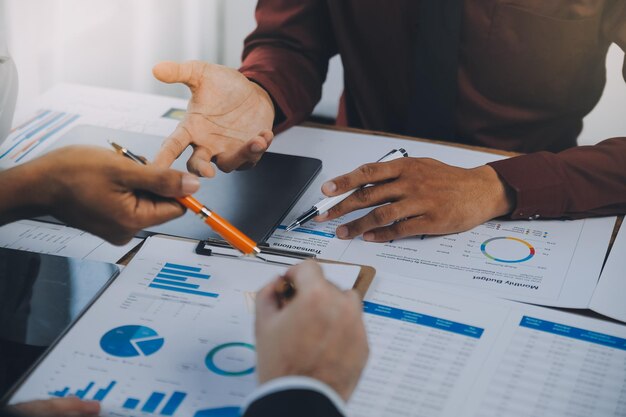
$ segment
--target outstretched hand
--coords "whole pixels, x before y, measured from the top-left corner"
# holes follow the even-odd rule
[[[154,162],[162,167],[169,167],[189,145],[195,150],[187,163],[188,170],[200,176],[211,177],[216,175],[212,162],[225,172],[251,167],[259,160],[271,144],[273,137],[272,129],[274,118],[274,108],[271,98],[263,88],[248,79],[235,69],[199,61],[190,61],[185,63],[163,62],[154,67],[153,74],[159,80],[166,83],[183,83],[191,89],[192,97],[189,102],[186,116],[176,129],[164,142]]]

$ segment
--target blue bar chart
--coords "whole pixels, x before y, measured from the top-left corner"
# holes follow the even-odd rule
[[[94,395],[90,398],[89,394],[92,389],[97,384],[93,381],[91,381],[83,388],[78,389],[72,393],[71,388],[67,386],[60,390],[48,392],[50,396],[61,398],[67,397],[70,394],[77,397],[81,399],[90,399],[97,401],[103,401],[115,386],[117,382],[112,380],[108,385],[97,390]]]
[[[163,416],[172,416],[177,410],[187,395],[187,394],[183,392],[175,391],[163,406],[159,414]],[[156,414],[159,407],[166,398],[166,393],[156,391],[151,393],[147,400],[143,404],[140,409],[141,412],[147,413]],[[141,403],[140,399],[131,397],[127,398],[122,407],[128,410],[137,410]]]
[[[41,110],[31,119],[14,129],[7,140],[9,147],[0,153],[0,160],[5,159],[10,159],[15,163],[19,163],[41,145],[53,138],[56,134],[76,121],[80,116],[78,115],[48,110]]]
[[[161,269],[152,280],[148,287],[152,288],[169,291],[178,293],[195,295],[212,298],[217,298],[219,294],[200,290],[201,284],[210,279],[210,275],[202,272],[202,268],[172,263],[167,262]]]

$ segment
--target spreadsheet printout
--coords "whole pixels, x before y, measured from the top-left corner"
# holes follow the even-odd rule
[[[366,297],[364,309],[366,326],[370,344],[370,359],[349,406],[349,415],[356,417],[411,416],[415,417],[556,416],[626,416],[626,326],[619,325],[533,306],[439,290],[435,287],[408,283],[387,278],[376,281]]]

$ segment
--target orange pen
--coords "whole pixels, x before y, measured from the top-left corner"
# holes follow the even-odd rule
[[[179,203],[200,217],[203,221],[232,246],[246,255],[258,256],[261,252],[256,243],[242,232],[226,220],[205,206],[192,196],[176,198]],[[127,149],[113,142],[109,141],[112,147],[120,154],[140,164],[147,165],[146,159],[131,152]]]

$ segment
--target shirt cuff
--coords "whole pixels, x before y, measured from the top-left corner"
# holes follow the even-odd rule
[[[278,392],[290,390],[308,390],[317,392],[328,398],[342,415],[347,416],[346,408],[346,404],[333,388],[318,380],[309,377],[301,376],[289,376],[274,379],[260,386],[247,397],[241,409],[241,415],[244,415],[248,407],[254,402],[264,397]]]
[[[274,105],[275,114],[274,125],[273,129],[275,133],[279,133],[291,127],[291,123],[292,115],[286,112],[289,108],[286,97],[282,94],[278,85],[274,82],[272,78],[261,72],[257,72],[248,70],[241,70],[240,68],[241,73],[251,81],[262,87],[269,95]]]
[[[498,175],[516,192],[516,206],[511,214],[511,219],[524,219],[533,220],[541,217],[556,218],[563,216],[566,199],[566,188],[563,182],[563,176],[559,171],[558,164],[554,161],[555,155],[548,152],[540,152],[487,163],[498,173]]]

